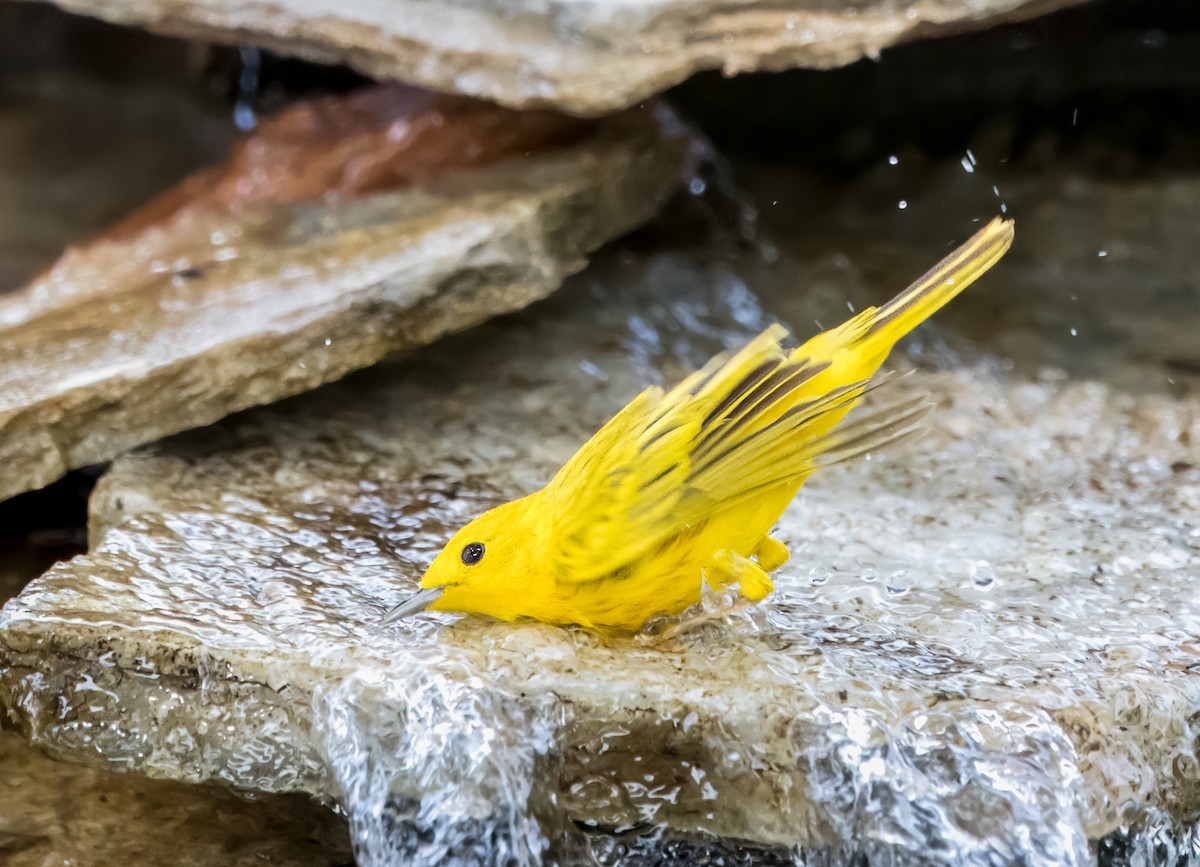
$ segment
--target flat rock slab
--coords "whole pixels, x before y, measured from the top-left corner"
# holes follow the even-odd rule
[[[537,113],[519,114],[486,104],[389,85],[291,107],[237,147],[226,163],[186,180],[84,247],[70,251],[48,272],[0,305],[0,498],[45,485],[73,468],[109,460],[128,448],[318,386],[398,351],[420,345],[543,297],[584,264],[586,253],[650,218],[677,184],[684,150],[649,111],[629,113],[594,123]]]
[[[551,107],[582,115],[598,115],[631,106],[701,70],[718,68],[731,75],[742,71],[837,66],[872,56],[896,42],[1017,20],[1073,4],[1076,0],[863,0],[833,4],[816,0],[788,3],[681,0],[547,0],[458,0],[452,4],[430,0],[383,0],[371,3],[331,3],[324,0],[282,0],[246,3],[227,0],[54,0],[61,8],[171,34],[225,42],[258,44],[279,52],[329,63],[345,63],[378,78],[392,78],[440,90],[483,97],[514,107]]]
[[[347,809],[362,863],[569,861],[576,845],[604,859],[631,857],[661,835],[689,834],[932,864],[1090,864],[1089,843],[1125,826],[1196,816],[1200,795],[1196,749],[1200,651],[1200,473],[1191,462],[1200,433],[1200,405],[1163,397],[1120,394],[1089,382],[999,380],[985,370],[916,373],[889,387],[894,399],[925,390],[941,396],[928,437],[904,451],[830,471],[810,482],[779,528],[794,553],[767,603],[663,647],[570,629],[431,614],[384,628],[380,615],[406,594],[450,531],[483,508],[537,487],[611,413],[649,381],[672,381],[721,346],[738,343],[765,321],[756,298],[696,257],[611,257],[538,307],[292,401],[242,415],[118,460],[93,497],[94,550],[35,581],[0,614],[0,693],[12,719],[52,755],[179,779],[334,795]]]

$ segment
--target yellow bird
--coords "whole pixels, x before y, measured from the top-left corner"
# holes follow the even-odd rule
[[[788,352],[780,346],[786,329],[771,326],[735,355],[720,355],[669,391],[649,387],[604,425],[540,491],[490,510],[458,531],[427,569],[418,592],[386,614],[385,623],[424,609],[484,614],[503,620],[530,618],[553,624],[576,624],[608,630],[637,630],[651,616],[677,614],[700,600],[702,580],[713,586],[736,585],[747,599],[757,603],[774,589],[769,573],[788,560],[787,548],[768,534],[803,483],[817,468],[862,454],[911,434],[928,407],[923,401],[895,405],[837,427],[868,389],[870,380],[897,341],[987,271],[1010,248],[1014,223],[998,217],[889,303],[863,312]]]

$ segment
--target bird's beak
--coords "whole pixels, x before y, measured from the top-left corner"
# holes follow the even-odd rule
[[[418,591],[405,600],[388,611],[383,618],[383,624],[389,624],[407,616],[424,610],[441,596],[444,591],[444,587],[432,587]]]

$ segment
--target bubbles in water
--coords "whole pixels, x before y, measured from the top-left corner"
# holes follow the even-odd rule
[[[974,585],[978,588],[986,590],[992,588],[996,580],[996,576],[995,571],[990,563],[986,560],[977,560],[972,563],[969,568],[969,575]]]

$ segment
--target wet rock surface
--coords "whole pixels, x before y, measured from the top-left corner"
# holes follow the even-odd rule
[[[591,3],[563,0],[548,3],[465,0],[449,4],[418,0],[399,0],[370,4],[329,4],[310,0],[241,4],[171,0],[132,3],[91,0],[55,0],[64,9],[170,34],[235,43],[249,43],[313,60],[348,64],[374,77],[398,79],[443,91],[471,94],[515,107],[552,107],[578,114],[597,115],[629,107],[703,69],[720,69],[730,75],[747,70],[837,66],[870,56],[897,42],[1026,18],[1071,4],[1071,0],[977,0],[829,3],[705,3],[668,0]]]
[[[962,371],[921,370],[890,387],[894,399],[925,390],[941,397],[928,437],[915,446],[813,479],[779,528],[794,553],[768,603],[665,648],[573,630],[434,615],[382,628],[380,614],[409,591],[448,533],[481,509],[537,487],[603,419],[649,381],[669,381],[766,322],[762,301],[703,252],[636,254],[613,254],[537,307],[296,400],[255,411],[118,460],[92,500],[93,552],[49,571],[2,613],[2,694],[14,721],[52,755],[178,779],[330,794],[345,804],[361,862],[566,859],[583,850],[603,859],[641,854],[680,834],[845,856],[910,857],[924,863],[1089,863],[1089,843],[1139,823],[1194,820],[1200,799],[1193,710],[1200,697],[1195,655],[1200,623],[1192,582],[1200,570],[1200,472],[1193,462],[1200,410],[1195,400],[1124,393],[1095,382],[1005,376],[987,363]],[[795,324],[828,312],[815,307],[788,312]]]
[[[41,867],[48,864],[173,864],[185,867],[276,865],[283,867],[335,867],[354,863],[343,820],[303,795],[279,795],[248,798],[215,786],[193,786],[65,764],[48,759],[12,732],[0,732],[0,858],[7,867]]]
[[[49,864],[175,864],[198,867],[271,863],[299,867],[333,867],[354,862],[344,820],[308,796],[236,794],[216,786],[194,786],[54,761],[10,730],[0,732],[0,862],[9,867],[44,867]],[[83,474],[75,474],[53,486],[0,504],[0,598],[6,600],[59,559],[82,552],[84,511],[91,480]]]
[[[49,272],[0,304],[0,498],[45,485],[74,467],[105,461],[130,447],[320,385],[397,351],[417,346],[544,296],[584,263],[585,254],[650,217],[677,183],[682,150],[649,112],[629,113],[594,124],[541,114],[521,115],[462,99],[433,96],[395,85],[293,106],[241,145],[225,165],[190,178],[85,247],[69,250]]]

